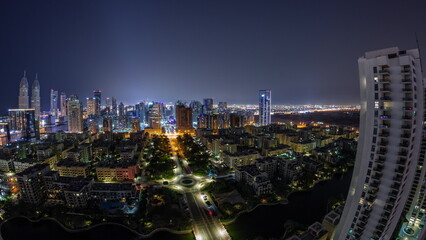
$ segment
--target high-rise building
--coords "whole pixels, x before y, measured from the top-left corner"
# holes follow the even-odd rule
[[[271,90],[259,90],[259,125],[262,126],[268,125],[271,124]]]
[[[232,128],[236,128],[243,127],[242,120],[243,117],[241,116],[237,113],[231,113],[230,116],[230,127]]]
[[[213,110],[213,98],[205,98],[204,100],[203,98],[204,108],[204,114],[208,114],[212,112]]]
[[[190,102],[189,107],[193,109],[192,112],[192,120],[193,124],[198,122],[198,118],[202,113],[203,107],[201,103],[202,102],[196,101],[191,101],[191,104]]]
[[[124,102],[120,102],[119,106],[118,107],[118,115],[120,116],[124,116],[125,114],[125,107],[123,103]]]
[[[100,110],[99,99],[95,97],[91,98],[87,98],[87,105],[86,103],[87,109],[86,107],[87,115],[90,116],[99,116],[100,114]]]
[[[104,118],[103,121],[103,132],[112,132],[113,128],[112,123],[112,119],[110,118]]]
[[[141,122],[139,118],[132,118],[132,132],[138,132],[142,129],[141,128],[140,126]]]
[[[197,123],[197,128],[204,129],[208,127],[207,118],[209,117],[206,115],[202,114],[198,116]]]
[[[53,89],[51,89],[50,96],[50,112],[52,116],[57,116],[58,110],[58,91]]]
[[[77,95],[72,94],[67,101],[67,107],[68,127],[68,131],[71,132],[81,132],[84,130],[83,119],[83,110],[81,101],[78,99]]]
[[[26,71],[24,71],[24,74],[20,82],[19,93],[19,109],[29,109],[29,85],[26,76]]]
[[[106,99],[106,101],[105,106],[106,104],[105,111],[108,113],[112,112],[111,111],[111,100],[108,96]]]
[[[112,115],[117,115],[117,110],[118,112],[117,107],[117,102],[115,98],[113,97],[111,98],[112,108]]]
[[[101,108],[102,98],[102,91],[100,90],[95,90],[93,91],[94,97],[95,98],[98,100],[99,108],[99,109]]]
[[[155,129],[161,129],[162,125],[161,126],[162,112],[162,104],[160,103],[154,103],[156,102],[149,104],[149,124],[150,128]]]
[[[13,134],[18,134],[22,138],[26,140],[34,140],[39,138],[39,127],[38,122],[35,116],[35,109],[9,109],[9,127]]]
[[[60,97],[60,113],[61,117],[63,117],[67,116],[67,103],[66,96],[65,92],[61,92]]]
[[[219,102],[218,105],[218,112],[221,113],[225,112],[227,109],[227,102]]]
[[[183,104],[180,104],[176,106],[176,126],[178,131],[180,132],[184,132],[189,131],[193,129],[192,122],[192,108],[190,108]]]
[[[358,60],[361,92],[360,134],[354,171],[344,211],[333,239],[359,239],[363,240],[384,239],[396,239],[392,237],[400,231],[396,227],[400,225],[399,220],[406,215],[408,221],[417,221],[417,214],[413,219],[411,213],[413,204],[417,205],[418,193],[424,182],[420,177],[424,170],[424,152],[422,148],[424,104],[424,90],[419,52],[417,49],[401,51],[397,48],[386,49],[368,52]]]
[[[41,113],[41,109],[40,90],[40,85],[38,79],[38,74],[36,73],[35,79],[32,85],[31,102],[31,109],[32,107],[35,111],[35,116],[37,119],[40,115]]]

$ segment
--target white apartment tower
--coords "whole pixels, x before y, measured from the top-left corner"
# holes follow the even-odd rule
[[[415,181],[416,171],[423,166],[423,161],[419,161],[422,139],[424,107],[424,89],[419,52],[418,49],[402,51],[395,47],[386,49],[368,52],[358,60],[361,92],[360,133],[353,175],[343,214],[335,235],[333,239],[337,240],[350,239],[373,240],[378,239],[382,240],[393,239],[399,220],[411,207],[412,203],[416,202],[414,194],[417,190],[417,185]]]
[[[259,126],[265,126],[271,124],[271,90],[259,90]]]

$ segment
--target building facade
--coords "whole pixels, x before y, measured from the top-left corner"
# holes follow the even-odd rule
[[[82,132],[84,128],[83,123],[83,113],[82,104],[78,98],[77,95],[71,95],[69,99],[67,101],[67,107],[68,127],[68,131],[71,132]]]
[[[343,214],[334,239],[359,239],[364,240],[392,239],[400,218],[405,214],[406,204],[410,203],[409,197],[416,170],[419,166],[419,155],[422,137],[424,107],[423,82],[421,70],[419,53],[417,49],[401,51],[397,48],[386,49],[368,52],[358,60],[361,91],[360,133],[356,159],[353,175]]]
[[[263,126],[271,124],[271,90],[259,90],[259,126]]]

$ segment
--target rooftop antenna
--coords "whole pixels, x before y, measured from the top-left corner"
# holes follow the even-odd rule
[[[419,43],[417,34],[415,31],[415,36],[418,52],[419,50],[419,54],[420,66],[421,70],[423,73],[423,69],[421,56],[421,52]]]

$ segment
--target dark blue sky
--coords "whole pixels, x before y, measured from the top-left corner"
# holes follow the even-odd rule
[[[187,1],[183,0],[121,1],[75,1],[31,1],[3,0],[0,6],[0,74],[1,82],[0,111],[17,106],[18,87],[23,70],[27,69],[30,85],[38,71],[42,92],[42,106],[47,111],[49,88],[64,90],[68,94],[77,93],[81,99],[90,96],[93,89],[102,89],[105,96],[114,96],[128,105],[144,99],[168,101],[198,99],[211,96],[217,101],[227,101],[231,103],[256,103],[258,89],[272,89],[274,104],[339,103],[358,103],[359,92],[357,58],[366,51],[395,46],[405,49],[416,47],[414,33],[418,33],[421,47],[426,50],[426,1],[315,1]]]

